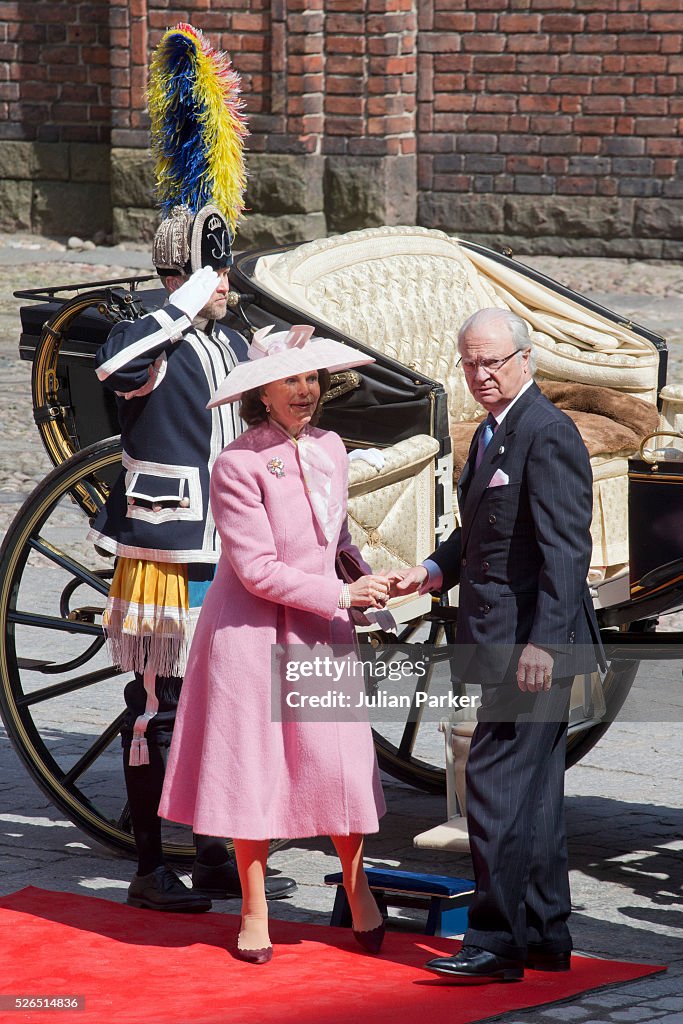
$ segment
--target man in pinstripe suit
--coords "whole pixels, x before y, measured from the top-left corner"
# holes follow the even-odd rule
[[[423,565],[394,576],[398,593],[413,589],[446,590],[460,583],[455,672],[462,680],[482,685],[482,700],[467,767],[467,814],[476,888],[462,949],[455,956],[432,959],[426,967],[455,981],[521,980],[525,968],[558,971],[569,970],[572,944],[568,926],[570,899],[563,798],[567,719],[573,674],[593,670],[599,633],[586,583],[591,551],[592,477],[588,454],[573,421],[544,397],[532,378],[532,344],[525,322],[505,309],[483,309],[473,315],[461,328],[458,343],[468,388],[489,414],[475,434],[457,490],[462,523]]]

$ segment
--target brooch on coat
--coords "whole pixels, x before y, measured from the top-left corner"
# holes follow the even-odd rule
[[[278,457],[274,457],[268,461],[267,466],[268,471],[278,478],[283,477],[285,472],[283,460]]]

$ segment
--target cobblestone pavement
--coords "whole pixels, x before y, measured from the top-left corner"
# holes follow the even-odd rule
[[[661,1021],[665,1024],[683,1024],[683,756],[681,740],[681,699],[676,714],[661,714],[666,721],[638,721],[624,713],[592,751],[567,773],[567,806],[573,903],[572,929],[577,950],[592,955],[670,965],[667,973],[546,1007],[503,1016],[505,1024],[536,1024]],[[32,423],[30,411],[30,367],[16,358],[19,327],[14,289],[116,277],[149,268],[146,251],[113,249],[66,253],[42,238],[0,236],[0,425],[3,441],[0,453],[0,531],[4,531],[28,493],[50,468]],[[130,862],[106,850],[71,823],[36,786],[0,728],[0,892],[7,893],[27,885],[95,895],[123,903],[133,868]],[[669,337],[673,359],[670,380],[683,381],[683,272],[678,265],[591,259],[535,257],[527,261],[553,277],[605,303]],[[445,818],[445,801],[386,778],[387,814],[379,834],[368,841],[368,864],[470,876],[470,859],[415,849],[411,838]],[[295,841],[271,856],[271,867],[296,877],[300,887],[294,899],[273,905],[270,912],[281,919],[327,923],[334,895],[322,882],[323,874],[337,868],[328,840]],[[73,703],[65,702],[53,711],[45,734],[56,745],[73,746]],[[680,683],[680,662],[645,670],[644,685],[658,690]],[[424,919],[418,911],[391,912],[391,927],[420,929]],[[78,724],[84,734],[96,734],[100,707],[85,706]],[[237,902],[215,903],[216,912],[238,913]],[[118,693],[112,689],[112,707],[118,707]],[[43,597],[35,590],[35,609]]]

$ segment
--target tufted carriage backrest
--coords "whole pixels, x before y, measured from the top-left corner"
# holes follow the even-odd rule
[[[255,276],[263,286],[305,312],[310,312],[353,338],[444,384],[449,397],[449,413],[452,422],[470,421],[482,413],[466,387],[462,372],[458,367],[457,333],[462,324],[475,310],[489,306],[510,308],[527,320],[536,346],[538,377],[608,385],[656,401],[658,357],[653,345],[626,328],[613,324],[575,302],[480,253],[469,250],[444,233],[417,227],[392,227],[363,230],[303,244],[287,252],[263,257],[257,264]]]

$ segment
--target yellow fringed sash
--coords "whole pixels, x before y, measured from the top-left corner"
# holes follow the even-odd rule
[[[183,676],[194,620],[190,613],[188,594],[188,570],[185,564],[165,563],[120,557],[117,561],[108,599],[102,620],[103,629],[109,643],[113,661],[123,670],[143,673],[146,668],[161,676]]]

